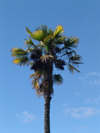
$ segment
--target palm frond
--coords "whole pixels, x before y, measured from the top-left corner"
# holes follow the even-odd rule
[[[26,31],[31,37],[32,33],[26,26]]]
[[[14,48],[11,50],[12,54],[11,54],[14,58],[13,63],[23,66],[26,65],[28,65],[29,62],[28,55],[27,51],[24,50],[20,48]]]
[[[57,39],[56,39],[55,43],[58,44],[63,44],[65,41],[66,37],[61,37]]]
[[[30,78],[38,78],[38,79],[42,77],[43,73],[43,71],[39,70],[34,73],[30,75]]]
[[[54,61],[55,65],[55,67],[59,69],[64,70],[64,65],[66,65],[66,62],[64,60],[58,59]]]
[[[53,60],[53,56],[51,55],[42,55],[40,59],[41,59],[42,62],[47,62],[49,59],[49,61]]]
[[[24,43],[25,43],[28,48],[28,49],[32,47],[32,48],[36,48],[36,46],[31,39],[32,38],[27,38],[30,40],[25,39]]]
[[[54,74],[53,77],[53,82],[59,85],[62,84],[63,79],[61,75],[59,74]]]
[[[32,81],[32,84],[34,89],[38,89],[39,87],[39,79],[38,78],[34,78]]]
[[[69,70],[73,75],[74,71],[79,72],[80,72],[77,68],[70,64],[67,65]]]
[[[78,44],[79,39],[74,37],[69,37],[64,43],[64,47],[61,49],[67,49],[71,50],[72,48],[76,48],[77,46],[77,42]]]
[[[79,55],[76,55],[72,56],[68,59],[71,61],[80,61],[81,60],[81,56]]]
[[[48,44],[50,41],[51,40],[55,37],[51,34],[47,36],[43,39],[43,42],[46,44]]]
[[[39,27],[35,30],[37,31],[38,30],[42,30],[46,35],[48,31],[48,27],[45,25],[42,25],[38,26]]]
[[[62,26],[63,25],[58,25],[56,28],[55,32],[54,30],[54,35],[55,39],[57,37],[59,37],[59,34],[60,36],[63,31],[64,33],[64,30]]]
[[[37,40],[38,41],[42,41],[46,36],[45,32],[41,30],[37,30],[33,32],[31,36],[31,38]]]
[[[50,28],[49,27],[48,34],[48,35],[52,34],[53,36],[54,31],[55,30],[53,30]]]
[[[13,60],[13,63],[21,66],[28,65],[29,65],[29,61],[28,57],[24,57],[22,58],[17,58]]]
[[[11,56],[15,57],[19,57],[27,55],[27,51],[24,50],[20,48],[14,48],[10,51],[12,52]]]

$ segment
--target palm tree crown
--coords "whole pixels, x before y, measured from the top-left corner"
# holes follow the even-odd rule
[[[11,51],[14,58],[13,62],[21,66],[26,65],[30,65],[30,69],[34,70],[34,73],[29,77],[32,78],[33,78],[32,81],[33,88],[36,89],[36,93],[39,95],[41,95],[45,96],[46,92],[47,94],[48,89],[47,89],[50,84],[50,81],[48,84],[48,70],[49,72],[52,66],[52,71],[51,69],[52,74],[51,89],[50,87],[49,93],[52,94],[53,92],[53,83],[61,84],[62,82],[62,76],[59,74],[53,74],[53,69],[54,67],[61,70],[64,70],[64,67],[67,66],[70,71],[70,72],[74,73],[74,71],[80,72],[77,68],[80,63],[81,65],[81,56],[76,53],[76,50],[79,39],[74,37],[70,37],[64,36],[64,30],[62,26],[60,25],[57,26],[55,30],[52,30],[45,25],[41,25],[35,30],[37,31],[31,32],[26,26],[26,30],[29,35],[29,38],[25,40],[26,48],[26,49],[17,48],[13,48]],[[35,39],[37,44],[34,44],[34,42]]]

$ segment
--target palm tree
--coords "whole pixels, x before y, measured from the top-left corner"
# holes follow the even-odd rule
[[[35,30],[37,31],[31,32],[26,26],[26,30],[29,36],[29,38],[25,40],[25,47],[24,49],[18,48],[13,48],[11,51],[14,58],[13,63],[20,65],[20,66],[29,65],[31,70],[34,70],[34,73],[29,77],[32,78],[32,83],[33,87],[36,91],[36,94],[40,96],[43,96],[45,100],[44,109],[44,133],[50,133],[50,102],[52,98],[53,90],[53,85],[54,83],[58,84],[62,84],[62,76],[58,73],[59,74],[54,74],[54,67],[58,69],[59,70],[64,70],[65,66],[67,66],[71,73],[74,73],[74,71],[80,72],[77,68],[80,63],[81,65],[81,56],[76,53],[76,50],[79,39],[74,37],[70,37],[64,36],[64,30],[62,26],[63,25],[58,25],[55,30],[53,30],[49,28],[45,25],[41,25]],[[35,42],[36,44],[33,43]]]

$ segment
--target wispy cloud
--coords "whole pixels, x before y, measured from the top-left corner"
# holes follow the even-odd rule
[[[100,73],[95,72],[91,72],[89,73],[84,76],[79,78],[81,80],[85,83],[89,84],[90,85],[100,85]]]
[[[91,98],[92,99],[89,98],[85,100],[85,103],[89,103],[90,105],[90,103],[95,104],[100,104],[100,94],[99,96],[93,99]]]
[[[91,103],[95,102],[91,99],[89,98],[85,100],[85,103]]]
[[[76,130],[82,130],[88,128],[85,126],[81,126],[83,127],[75,127]]]
[[[97,105],[98,104],[100,103],[100,94],[99,97],[95,98],[94,101]]]
[[[91,75],[98,76],[100,77],[100,73],[95,72],[91,72],[87,75]]]
[[[31,114],[26,111],[25,111],[21,114],[16,114],[17,118],[18,116],[20,120],[22,123],[29,123],[35,120],[36,118],[37,117],[33,114]]]
[[[62,106],[65,107],[69,104],[67,103],[63,103]]]
[[[65,114],[68,116],[70,116],[76,118],[86,118],[87,117],[96,115],[100,113],[100,110],[99,110],[95,108],[83,107],[79,107],[81,108],[69,108],[65,110]]]

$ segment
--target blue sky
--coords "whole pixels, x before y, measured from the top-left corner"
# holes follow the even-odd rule
[[[0,133],[44,133],[44,99],[36,96],[35,92],[32,88],[31,81],[29,77],[32,72],[28,67],[21,67],[17,66],[12,63],[12,59],[10,51],[13,47],[19,47],[23,48],[24,42],[23,44],[24,39],[28,37],[26,33],[25,27],[27,26],[30,30],[34,31],[36,27],[42,24],[45,24],[49,27],[54,28],[58,25],[61,24],[65,30],[65,35],[70,36],[75,36],[80,39],[79,43],[78,52],[82,57],[84,64],[79,67],[81,73],[76,73],[72,76],[67,69],[63,72],[59,72],[63,75],[64,80],[63,84],[59,86],[54,86],[54,95],[51,102],[51,132],[54,133],[100,133],[100,63],[99,59],[100,55],[100,13],[100,0],[41,0],[43,1],[37,0],[16,0],[1,0],[0,7],[0,14],[1,18],[0,25],[0,57],[1,62],[0,69],[0,107],[1,105],[0,114]]]

